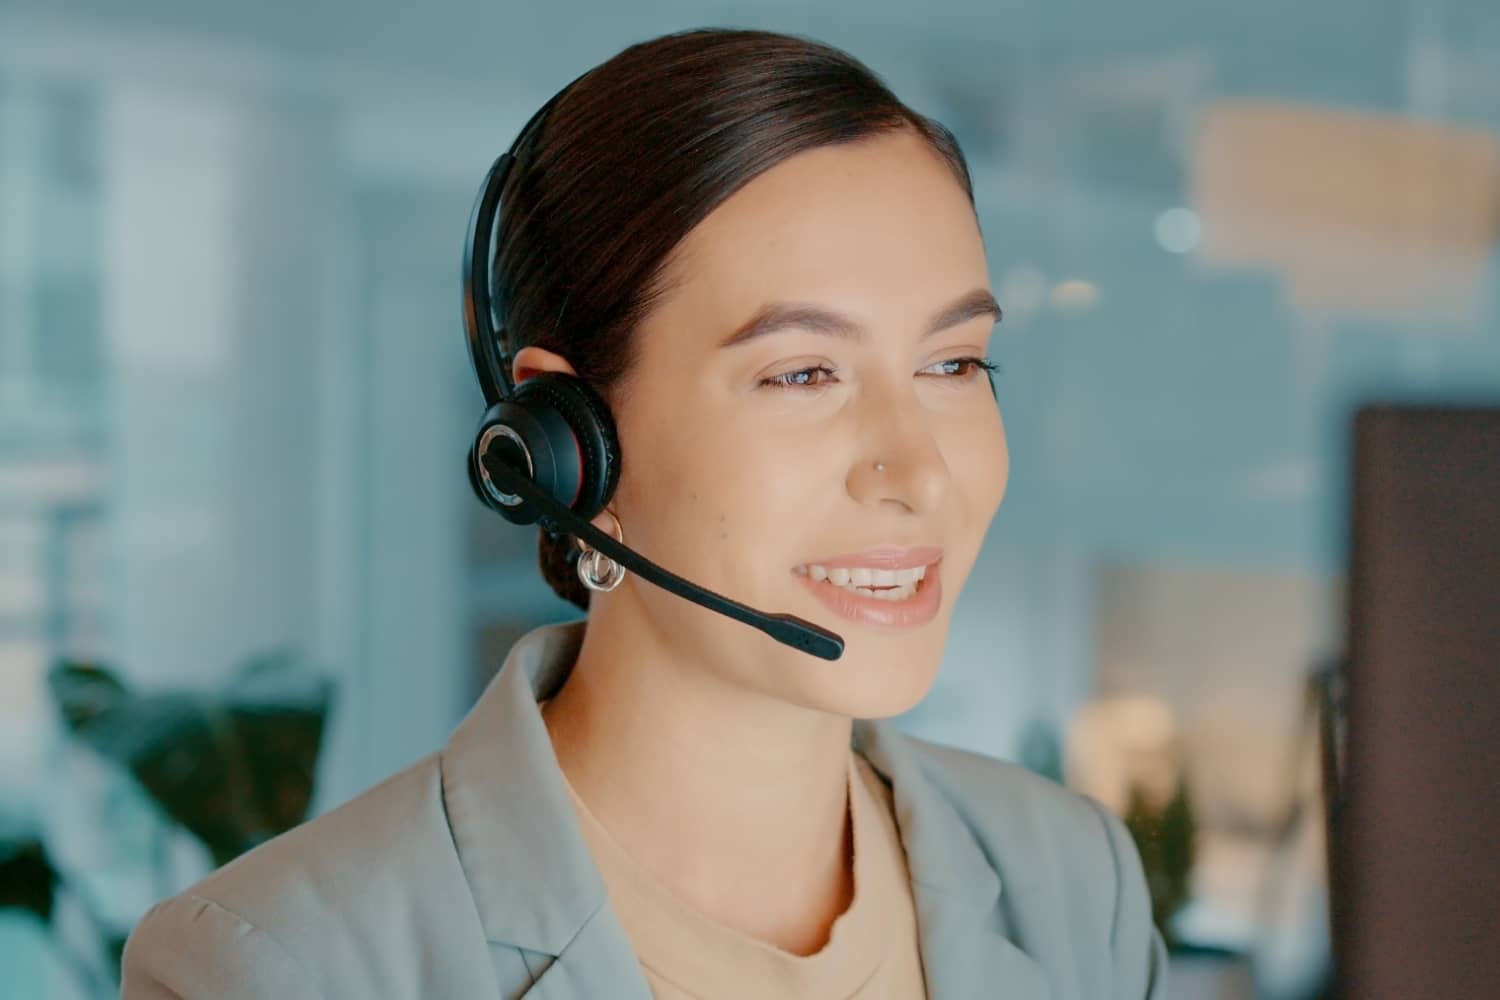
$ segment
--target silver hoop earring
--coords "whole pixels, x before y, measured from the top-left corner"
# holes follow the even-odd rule
[[[578,538],[576,542],[583,554],[578,558],[576,569],[580,582],[588,589],[595,592],[608,592],[614,590],[624,579],[626,571],[622,565]],[[617,528],[618,540],[623,543],[623,528],[617,517],[610,512]]]
[[[625,577],[625,568],[596,549],[589,548],[578,560],[577,571],[579,579],[587,589],[597,592],[609,592],[616,588]]]

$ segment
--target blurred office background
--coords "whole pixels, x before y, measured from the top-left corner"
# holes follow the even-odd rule
[[[1321,990],[1329,946],[1311,677],[1340,653],[1349,413],[1361,399],[1450,400],[1500,397],[1500,319],[1494,246],[1500,222],[1500,9],[1490,0],[1153,0],[1129,4],[1082,0],[662,0],[523,3],[470,0],[289,2],[10,0],[0,3],[0,874],[0,996],[112,996],[114,947],[145,907],[303,813],[323,812],[440,745],[521,630],[573,615],[534,572],[534,533],[507,526],[472,499],[461,462],[481,406],[460,333],[458,263],[477,181],[532,111],[573,76],[633,42],[680,27],[736,24],[809,34],[851,50],[914,106],[953,127],[970,157],[996,292],[1006,313],[993,349],[1014,463],[1010,490],[958,610],[938,687],[902,724],[917,734],[1027,763],[1133,817],[1174,951],[1174,997],[1312,998]]]

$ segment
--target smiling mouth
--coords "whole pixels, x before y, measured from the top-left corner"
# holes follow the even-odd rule
[[[904,601],[914,596],[921,588],[922,582],[932,567],[928,565],[896,570],[886,569],[827,567],[816,564],[795,567],[796,575],[808,577],[814,583],[825,582],[853,594],[868,598],[893,602]]]
[[[826,567],[820,564],[809,564],[797,567],[794,572],[817,600],[827,608],[841,617],[869,626],[906,628],[926,625],[938,616],[944,602],[939,558],[932,563],[895,570],[877,569],[869,567]]]

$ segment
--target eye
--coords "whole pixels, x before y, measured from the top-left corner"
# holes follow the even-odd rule
[[[777,389],[818,389],[826,385],[827,381],[814,381],[812,377],[820,373],[830,377],[834,374],[834,370],[825,366],[814,366],[796,370],[760,380],[758,384],[762,387]]]
[[[943,370],[937,373],[940,377],[966,381],[976,377],[982,371],[990,376],[1000,370],[1000,366],[983,358],[969,356],[949,359],[936,364],[930,367]]]

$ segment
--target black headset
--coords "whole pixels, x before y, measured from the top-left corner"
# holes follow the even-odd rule
[[[683,598],[752,626],[781,642],[827,660],[837,660],[845,647],[842,637],[796,616],[761,612],[670,573],[589,523],[610,500],[619,479],[621,452],[613,418],[600,394],[581,378],[561,372],[540,372],[513,385],[507,352],[503,287],[493,287],[492,253],[504,184],[530,141],[532,148],[551,109],[587,72],[556,93],[524,125],[509,149],[489,169],[471,214],[463,260],[463,313],[471,359],[487,405],[467,457],[469,481],[478,499],[514,525],[538,523],[553,536],[572,534],[646,580]]]

